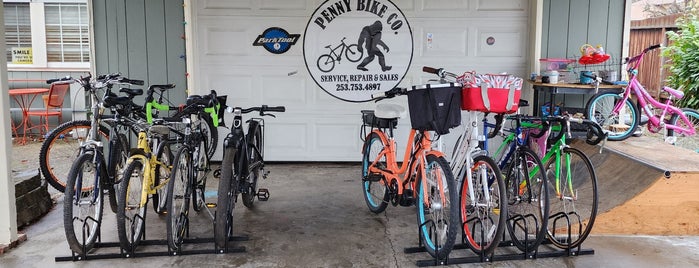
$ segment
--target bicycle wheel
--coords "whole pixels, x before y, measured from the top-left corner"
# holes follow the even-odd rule
[[[249,166],[248,176],[241,192],[243,203],[247,208],[252,208],[254,205],[254,201],[257,196],[257,183],[263,166],[262,159],[263,148],[262,147],[262,132],[258,123],[254,121],[251,121],[248,129],[248,133],[246,137],[248,146]]]
[[[507,230],[514,245],[525,253],[529,253],[536,250],[547,234],[546,230],[548,218],[548,198],[547,185],[544,166],[538,156],[530,149],[526,147],[519,147],[512,159],[513,163],[508,166],[505,184],[507,189],[508,205]]]
[[[124,170],[123,178],[119,185],[117,221],[117,228],[119,240],[121,248],[128,252],[133,252],[143,237],[145,226],[147,206],[148,199],[142,200],[144,172],[147,172],[145,168],[147,164],[143,159],[132,156],[131,161]]]
[[[65,163],[73,163],[80,153],[80,143],[86,140],[91,126],[91,122],[87,120],[76,120],[67,122],[60,125],[49,133],[42,144],[39,155],[39,165],[41,173],[50,185],[60,192],[65,192],[66,179],[71,167]],[[100,125],[99,132],[100,136],[107,140],[109,131],[106,127]]]
[[[380,213],[384,211],[388,204],[390,196],[388,187],[386,185],[389,183],[383,178],[377,181],[374,177],[370,179],[369,168],[370,165],[375,162],[374,166],[380,169],[386,168],[386,157],[384,154],[379,160],[379,155],[386,146],[383,141],[377,133],[371,133],[365,140],[363,147],[362,172],[362,180],[363,196],[370,211],[374,213]]]
[[[623,98],[614,92],[603,92],[594,96],[588,101],[586,109],[586,116],[591,120],[598,123],[608,134],[608,139],[612,141],[617,141],[626,139],[634,133],[638,126],[640,121],[640,112],[632,102],[628,98],[624,105],[617,115],[612,112],[616,104]],[[622,113],[625,118],[619,118]]]
[[[217,148],[218,144],[218,129],[214,125],[213,120],[208,114],[204,113],[200,117],[206,124],[200,124],[200,129],[206,141],[206,148],[207,154],[210,160],[212,158]]]
[[[362,57],[364,52],[360,52],[357,44],[353,44],[346,47],[345,54],[346,58],[351,62],[358,62]]]
[[[323,72],[329,72],[334,69],[335,65],[335,61],[333,57],[331,55],[325,54],[319,57],[317,61],[317,67]]]
[[[209,169],[209,165],[208,158],[205,152],[206,152],[205,142],[201,140],[191,153],[192,159],[191,166],[192,170],[190,175],[191,176],[191,181],[196,183],[194,186],[192,200],[194,210],[198,212],[203,208],[205,201],[205,197],[206,177]]]
[[[217,207],[215,216],[214,235],[216,248],[222,250],[226,249],[228,240],[233,233],[233,212],[235,203],[237,180],[234,170],[236,149],[234,148],[225,148],[224,151],[221,167],[221,176],[219,181]]]
[[[64,199],[63,217],[66,239],[71,250],[79,255],[87,254],[93,247],[95,242],[100,234],[100,227],[102,218],[103,204],[103,198],[102,191],[96,185],[100,179],[106,176],[106,172],[99,172],[94,162],[94,152],[88,151],[77,157],[71,166],[70,171],[67,177]]]
[[[695,132],[694,136],[683,133],[679,133],[668,128],[668,136],[672,136],[675,137],[674,145],[690,150],[694,152],[699,152],[699,112],[693,109],[687,108],[683,108],[682,111],[685,116],[689,119],[691,125],[689,125],[679,118],[682,118],[677,114],[673,114],[670,120],[670,124],[689,129],[694,128]]]
[[[156,153],[157,159],[163,164],[155,166],[154,186],[159,186],[170,178],[171,170],[168,169],[172,167],[172,161],[173,157],[170,146],[171,146],[171,142],[166,141],[162,141],[158,147]],[[153,210],[158,214],[162,215],[166,213],[167,209],[168,191],[169,187],[165,185],[155,191],[157,192],[152,195]]]
[[[192,170],[191,153],[187,146],[182,146],[176,154],[174,161],[174,165],[171,173],[170,181],[167,187],[167,211],[168,211],[166,219],[167,225],[167,236],[168,244],[171,250],[175,251],[179,250],[186,233],[188,222],[189,203],[192,193],[190,187],[191,183],[190,179],[192,175]]]
[[[128,158],[128,152],[126,152],[126,136],[120,133],[117,140],[113,141],[110,140],[108,164],[109,168],[109,174],[114,177],[106,181],[106,187],[108,191],[108,197],[111,209],[113,213],[117,213],[118,209],[117,199],[118,183],[120,183],[124,167]]]
[[[486,256],[490,256],[498,245],[502,238],[504,231],[507,212],[507,206],[506,191],[501,172],[497,167],[494,161],[489,157],[481,155],[475,157],[473,165],[470,167],[472,172],[471,178],[464,177],[460,189],[461,196],[460,200],[461,218],[461,223],[463,227],[463,235],[465,242],[474,253]],[[469,184],[471,184],[473,192],[469,192]],[[488,192],[487,197],[485,192],[486,188]],[[488,184],[484,186],[484,182]]]
[[[460,231],[459,219],[458,190],[450,167],[447,161],[442,157],[438,157],[429,153],[426,158],[424,173],[424,181],[419,175],[417,178],[417,199],[416,203],[417,207],[417,222],[419,230],[419,234],[425,248],[430,255],[441,260],[446,259],[453,247],[459,229]]]
[[[596,217],[598,202],[598,195],[595,171],[589,159],[580,150],[568,147],[562,150],[560,161],[560,171],[556,169],[556,161],[554,157],[547,161],[546,167],[549,195],[549,218],[547,226],[549,240],[556,246],[563,249],[567,249],[577,247],[584,241],[591,231]]]

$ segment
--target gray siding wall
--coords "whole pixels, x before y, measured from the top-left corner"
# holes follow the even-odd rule
[[[93,6],[95,61],[96,72],[100,74],[118,72],[132,79],[140,79],[146,81],[145,90],[147,85],[175,83],[177,87],[166,92],[166,97],[174,104],[183,103],[187,95],[186,90],[186,80],[184,26],[183,0],[92,0]]]
[[[577,59],[581,56],[580,47],[586,43],[594,46],[601,45],[613,57],[602,65],[577,66],[574,71],[587,70],[595,71],[606,70],[616,70],[619,75],[621,74],[621,61],[623,41],[623,28],[626,0],[544,0],[543,7],[542,49],[540,58],[562,58]],[[558,95],[555,103],[563,103],[566,107],[583,108],[590,95]]]

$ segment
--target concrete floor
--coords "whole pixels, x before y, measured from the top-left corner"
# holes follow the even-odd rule
[[[241,204],[236,207],[235,233],[248,235],[251,240],[235,243],[246,248],[245,253],[150,257],[126,259],[96,260],[77,262],[55,262],[53,258],[70,254],[63,229],[62,218],[62,198],[58,198],[56,207],[40,221],[23,230],[29,239],[0,257],[0,267],[150,267],[224,267],[228,266],[243,267],[415,267],[416,261],[430,258],[427,253],[405,254],[402,249],[416,245],[417,233],[414,207],[389,207],[385,213],[376,215],[368,211],[361,194],[359,164],[270,164],[267,169],[271,172],[269,178],[260,185],[270,190],[271,198],[266,202],[256,202],[255,210],[248,210]],[[599,236],[593,235],[584,243],[583,248],[594,249],[594,255],[454,265],[453,267],[693,267],[699,267],[699,237]],[[191,237],[212,237],[212,223],[208,212],[191,213]],[[164,220],[149,210],[147,217],[147,239],[165,239],[165,228]],[[102,235],[104,242],[117,242],[114,215],[106,206]],[[167,246],[140,246],[139,252],[165,251]],[[475,256],[468,250],[453,250],[451,257]],[[214,248],[212,242],[190,246],[194,249]],[[496,254],[515,253],[511,248],[498,248]],[[217,180],[209,179],[208,188],[215,191]],[[114,249],[99,249],[98,253],[116,252]],[[542,251],[552,249],[542,245]]]

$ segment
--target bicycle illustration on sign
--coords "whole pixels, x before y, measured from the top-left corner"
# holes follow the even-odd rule
[[[329,72],[333,70],[335,66],[335,62],[341,63],[343,52],[347,59],[351,62],[358,62],[362,58],[363,54],[359,49],[358,45],[356,44],[347,45],[344,41],[347,37],[343,37],[340,44],[333,49],[331,44],[325,47],[331,51],[327,54],[324,54],[319,57],[317,61],[317,66],[319,70],[325,73]]]

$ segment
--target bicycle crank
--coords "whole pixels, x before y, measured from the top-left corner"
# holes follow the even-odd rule
[[[268,201],[269,197],[270,197],[270,193],[269,193],[268,189],[264,188],[259,188],[256,194],[257,197],[259,201]]]

